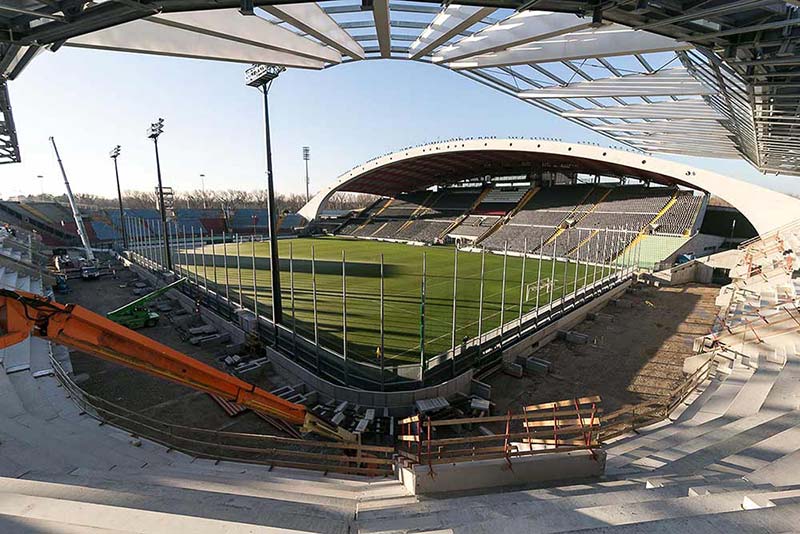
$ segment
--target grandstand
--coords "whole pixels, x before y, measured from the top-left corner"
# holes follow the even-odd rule
[[[477,0],[465,6],[437,1],[258,3],[259,17],[249,2],[221,4],[190,0],[135,3],[25,0],[0,7],[0,161],[21,161],[7,87],[41,51],[73,47],[254,63],[249,73],[277,74],[283,66],[321,70],[352,61],[396,58],[442,67],[620,143],[624,148],[523,138],[456,138],[397,150],[355,166],[321,189],[298,213],[280,215],[280,243],[267,242],[266,210],[227,205],[224,210],[176,209],[165,218],[174,240],[161,239],[163,215],[154,210],[102,211],[83,205],[90,240],[115,276],[54,287],[45,265],[50,253],[77,242],[74,223],[63,204],[0,202],[0,272],[0,515],[0,532],[460,533],[531,532],[795,532],[800,521],[800,335],[798,266],[800,200],[654,154],[747,159],[760,173],[798,175],[797,2],[750,0],[669,0],[636,2]],[[161,326],[132,333],[80,308],[102,314],[182,278],[151,310],[161,313]],[[365,210],[323,217],[325,201],[341,190],[380,197]],[[88,341],[66,337],[82,319],[92,325]],[[169,348],[184,356],[163,364]],[[73,346],[71,353],[41,336]]]

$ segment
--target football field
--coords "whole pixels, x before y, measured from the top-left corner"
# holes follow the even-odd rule
[[[383,257],[384,301],[384,352],[386,359],[399,363],[418,362],[423,342],[425,353],[429,357],[450,348],[453,311],[455,248],[451,246],[416,246],[404,244],[330,237],[280,240],[279,246],[284,324],[289,327],[295,322],[299,334],[314,339],[313,278],[316,283],[316,302],[318,331],[321,345],[342,353],[346,325],[348,358],[376,361],[380,337],[381,253]],[[505,297],[503,293],[503,254],[486,253],[483,286],[482,333],[519,318],[521,300],[523,313],[530,311],[542,305],[561,297],[565,290],[569,293],[602,275],[602,268],[529,257],[525,261],[520,257],[508,255],[505,271]],[[220,294],[225,295],[225,283],[233,303],[238,301],[241,276],[241,296],[246,306],[253,308],[253,297],[256,293],[260,315],[270,316],[269,244],[265,242],[209,245],[194,250],[182,248],[179,258],[186,270],[208,280],[210,288],[216,282]],[[475,337],[479,330],[482,254],[460,251],[458,255],[455,322],[457,344],[465,337]],[[346,303],[343,297],[342,255],[346,258]],[[423,254],[425,259],[424,329],[422,318]]]

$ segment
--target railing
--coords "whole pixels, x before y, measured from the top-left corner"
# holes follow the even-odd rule
[[[604,418],[604,425],[599,439],[604,443],[615,437],[628,433],[666,418],[683,402],[696,387],[706,379],[714,366],[715,351],[711,356],[664,399],[648,401],[624,408],[607,414]]]
[[[387,476],[392,475],[394,447],[367,445],[356,443],[326,442],[260,434],[229,432],[185,426],[167,422],[148,417],[88,393],[77,386],[57,360],[51,355],[51,361],[55,375],[73,401],[86,413],[103,423],[107,423],[175,450],[200,458],[204,458],[319,471],[372,476]]]
[[[434,421],[430,418],[417,415],[400,420],[398,424],[402,430],[398,438],[397,452],[401,459],[408,464],[427,465],[431,476],[436,476],[436,465],[468,462],[491,459],[504,459],[508,467],[513,469],[513,459],[542,454],[557,454],[585,449],[596,459],[595,449],[600,448],[601,412],[599,395],[545,403],[524,407],[521,413],[496,416],[462,418]],[[501,425],[505,430],[499,434],[458,437],[452,427],[462,431],[476,425],[492,425]]]

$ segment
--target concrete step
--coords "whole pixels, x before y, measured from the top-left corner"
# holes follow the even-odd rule
[[[175,515],[164,513],[138,510],[121,507],[85,503],[74,501],[8,493],[4,493],[0,502],[0,514],[44,521],[63,522],[66,517],[71,524],[104,529],[113,529],[122,526],[130,532],[145,534],[157,532],[190,532],[194,534],[216,534],[222,532],[229,534],[271,534],[309,532],[300,529],[276,528],[237,522],[215,520],[187,515]]]
[[[401,509],[389,509],[361,512],[358,516],[359,525],[367,527],[391,520],[395,525],[402,517],[415,521],[435,514],[441,525],[455,526],[468,523],[490,512],[511,516],[545,513],[554,508],[561,510],[575,510],[581,508],[661,501],[688,496],[690,491],[714,493],[756,489],[753,484],[740,479],[722,483],[710,484],[703,479],[692,479],[649,489],[642,482],[631,486],[620,486],[616,489],[606,490],[597,486],[591,491],[573,496],[568,489],[558,488],[500,493],[449,499],[423,500],[416,504],[405,506]],[[404,523],[402,528],[418,529],[418,524],[410,527]],[[476,514],[475,519],[469,514]]]
[[[362,491],[346,487],[342,488],[330,485],[309,483],[305,481],[288,478],[259,477],[247,472],[241,474],[218,472],[211,470],[188,472],[171,467],[148,466],[138,470],[120,468],[108,471],[79,468],[70,473],[75,476],[96,478],[112,481],[134,482],[152,485],[167,485],[178,488],[215,492],[312,504],[334,506],[353,506],[360,496]]]
[[[746,417],[757,413],[766,399],[781,371],[782,366],[766,361],[761,361],[759,366],[739,392],[728,408],[725,414],[731,417]]]
[[[25,413],[25,409],[17,394],[16,390],[11,382],[9,377],[1,366],[0,368],[0,418],[6,417],[11,418],[21,415]]]
[[[90,466],[100,469],[106,469],[123,465],[143,465],[144,461],[126,456],[116,451],[102,448],[94,437],[63,432],[54,433],[51,423],[43,421],[27,414],[24,414],[13,419],[6,419],[0,422],[0,441],[12,438],[37,452],[43,462],[56,458],[74,467],[83,466]]]
[[[180,489],[166,486],[141,484],[140,482],[108,481],[92,477],[58,476],[31,474],[24,479],[0,479],[0,495],[14,494],[125,508],[170,514],[188,515],[210,519],[332,534],[346,532],[348,522],[352,515],[352,509],[328,507],[222,493]]]
[[[744,474],[749,474],[768,466],[786,456],[800,449],[800,427],[796,426],[770,436],[770,437],[732,455],[725,457],[708,468],[712,470],[735,469]],[[800,484],[800,471],[798,471],[797,479]],[[795,465],[791,467],[800,469],[800,465]],[[789,485],[785,483],[780,485]]]
[[[759,492],[747,491],[730,491],[725,493],[669,498],[639,502],[624,502],[604,505],[575,508],[560,506],[557,499],[551,505],[537,508],[534,512],[532,506],[522,511],[513,507],[486,507],[460,510],[460,514],[449,512],[394,519],[382,519],[373,523],[362,524],[359,520],[359,532],[370,533],[428,532],[445,529],[454,529],[460,534],[495,534],[499,532],[562,532],[613,525],[635,524],[677,517],[689,517],[740,510],[745,496]]]
[[[687,517],[680,517],[627,525],[604,526],[575,531],[586,534],[603,534],[610,533],[629,534],[646,532],[650,534],[674,534],[678,532],[691,532],[695,534],[747,533],[756,532],[764,534],[779,534],[797,532],[797,526],[800,522],[800,504],[791,504],[776,507],[753,510],[742,510]]]
[[[753,473],[746,475],[746,478],[756,484],[764,484],[768,483],[777,486],[787,486],[800,485],[800,449],[795,451],[780,458],[754,471]]]
[[[720,461],[724,458],[744,450],[779,433],[800,425],[800,412],[790,412],[769,419],[747,428],[743,428],[745,419],[734,422],[724,431],[710,433],[690,443],[686,443],[668,452],[674,453],[676,457],[670,459],[670,463],[662,468],[661,472],[684,474],[695,473],[704,468]],[[666,456],[663,450],[661,456]]]
[[[121,530],[122,527],[116,528],[101,528],[75,524],[67,522],[65,519],[57,520],[44,520],[14,515],[0,514],[0,532],[5,532],[17,534],[38,534],[47,533],[70,534],[83,534],[130,533],[130,530]]]
[[[55,410],[41,391],[39,385],[36,380],[29,371],[25,371],[12,374],[8,376],[9,380],[13,386],[26,412],[46,421],[52,420],[58,417],[58,412]]]

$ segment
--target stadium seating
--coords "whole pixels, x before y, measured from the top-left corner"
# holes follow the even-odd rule
[[[684,235],[690,233],[699,215],[702,198],[670,187],[650,187],[641,185],[575,184],[541,188],[529,199],[522,200],[528,191],[524,188],[497,187],[484,193],[477,205],[481,192],[473,189],[403,194],[394,199],[382,199],[340,227],[337,234],[368,238],[379,238],[432,243],[446,231],[450,237],[473,240],[491,250],[503,250],[506,245],[510,251],[521,252],[527,243],[528,252],[535,252],[542,243],[546,243],[544,253],[560,256],[581,257],[603,245],[608,259],[612,259],[630,245],[640,231],[649,231],[651,222],[655,233]],[[492,228],[504,217],[508,219],[492,232]],[[610,238],[601,230],[611,229]]]
[[[688,192],[683,192],[676,198],[676,202],[657,222],[656,233],[663,234],[676,234],[681,235],[686,233],[693,228],[703,201],[703,197],[693,195]]]

